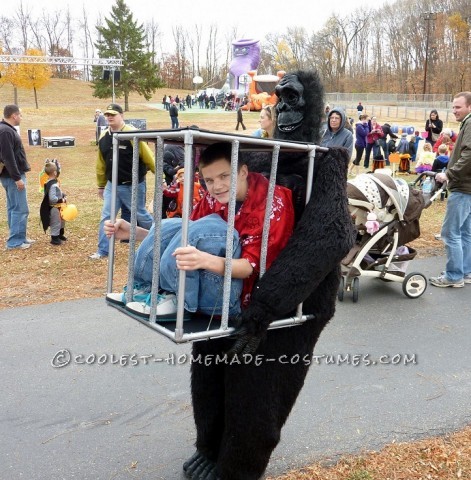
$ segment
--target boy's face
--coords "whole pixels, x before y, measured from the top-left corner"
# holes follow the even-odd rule
[[[206,184],[209,194],[218,201],[223,204],[228,204],[230,197],[231,163],[227,160],[223,158],[201,168],[201,174]],[[247,179],[248,173],[247,165],[242,165],[238,173],[237,178],[236,197],[237,201],[244,201],[248,187]]]

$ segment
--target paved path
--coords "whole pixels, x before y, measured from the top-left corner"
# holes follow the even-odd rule
[[[158,358],[189,353],[190,345],[177,345],[106,305],[102,298],[4,310],[0,311],[0,480],[57,480],[182,479],[181,464],[193,451],[194,431],[189,390],[189,366],[150,361],[148,365],[122,366],[108,362],[103,365],[71,364],[63,368],[52,368],[51,361],[57,352],[66,348],[73,355],[114,355],[118,358],[125,354],[152,355]],[[320,458],[333,458],[344,453],[377,448],[392,441],[405,441],[455,430],[471,423],[471,383],[470,360],[471,317],[470,284],[463,289],[438,289],[430,286],[421,299],[411,300],[403,296],[400,284],[385,283],[372,279],[361,279],[359,303],[353,304],[348,296],[338,307],[336,317],[323,333],[316,349],[317,355],[370,355],[369,360],[378,360],[381,355],[416,355],[416,364],[403,365],[327,364],[323,359],[310,369],[305,386],[282,433],[282,440],[273,455],[266,474],[277,474]],[[438,273],[445,259],[415,260],[413,268],[428,275]]]

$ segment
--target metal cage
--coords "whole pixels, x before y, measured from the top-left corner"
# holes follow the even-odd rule
[[[193,147],[203,147],[216,142],[228,142],[232,144],[231,179],[231,198],[229,202],[222,314],[217,320],[208,316],[193,315],[190,320],[184,320],[184,299],[186,275],[184,271],[179,271],[179,285],[177,299],[177,313],[174,321],[161,321],[156,317],[159,270],[160,262],[154,260],[151,296],[152,300],[149,319],[145,319],[114,303],[106,302],[127,315],[177,343],[229,336],[235,331],[229,320],[229,302],[231,279],[231,262],[233,250],[232,239],[233,234],[236,200],[236,182],[239,151],[258,151],[271,152],[272,159],[263,230],[260,264],[260,277],[265,273],[271,208],[275,185],[279,152],[305,152],[309,159],[308,175],[306,189],[306,203],[310,197],[314,167],[315,150],[327,150],[313,144],[273,140],[194,129],[190,127],[184,129],[125,132],[117,132],[113,134],[113,156],[111,208],[110,217],[113,222],[116,217],[116,189],[118,174],[118,149],[120,141],[130,139],[133,143],[132,198],[126,301],[131,301],[133,286],[137,217],[136,213],[139,157],[139,141],[155,142],[155,166],[154,217],[156,235],[154,239],[154,259],[160,259],[160,233],[163,189],[162,183],[164,144],[176,144],[184,146],[184,183],[189,186],[192,182],[195,167]],[[183,194],[182,245],[187,245],[189,220],[191,212],[191,199],[192,189],[185,188]],[[269,329],[295,326],[312,318],[302,314],[302,304],[299,304],[295,316],[274,321],[270,324]],[[113,291],[113,278],[115,255],[114,236],[110,241],[107,288],[108,293]]]

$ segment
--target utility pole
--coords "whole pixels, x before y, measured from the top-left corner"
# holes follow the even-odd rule
[[[423,94],[425,95],[426,94],[427,86],[427,80],[428,58],[429,49],[430,29],[430,22],[435,20],[436,18],[436,14],[432,12],[428,12],[424,14],[424,18],[427,23],[426,39],[425,54],[424,71]]]

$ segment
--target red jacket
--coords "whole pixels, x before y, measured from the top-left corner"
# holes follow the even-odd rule
[[[246,258],[253,267],[253,274],[244,280],[241,301],[242,307],[246,307],[250,301],[250,295],[255,282],[258,278],[260,267],[260,255],[262,239],[263,224],[269,181],[259,173],[248,173],[248,192],[246,198],[235,216],[234,226],[239,234],[242,249],[241,258]],[[267,254],[267,269],[285,246],[292,233],[294,226],[294,210],[291,190],[277,185],[274,194]],[[221,216],[226,222],[228,215],[228,204],[222,204],[206,193],[205,197],[195,206],[191,216],[191,220],[196,220],[208,215],[215,213]]]

